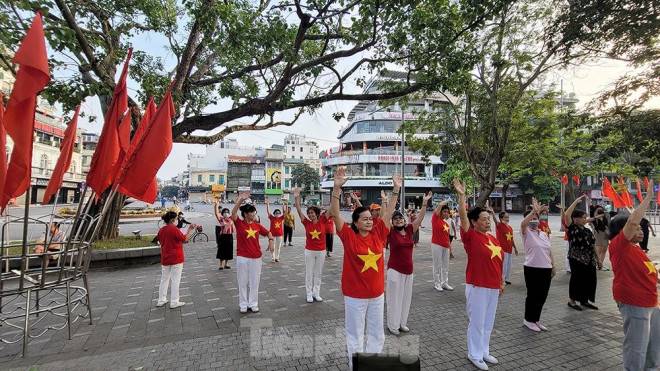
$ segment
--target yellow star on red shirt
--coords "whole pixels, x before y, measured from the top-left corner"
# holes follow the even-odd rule
[[[511,241],[513,237],[514,236],[510,233],[507,233],[506,235],[507,241]]]
[[[274,226],[276,227],[274,228],[280,228],[281,224],[280,222],[276,222]]]
[[[449,228],[448,224],[445,223],[443,226],[445,232],[449,232]]]
[[[644,262],[644,263],[646,267],[649,271],[648,270],[648,274],[657,274],[657,271],[653,262],[647,261]]]
[[[255,238],[256,240],[256,236],[257,230],[252,229],[252,227],[248,228],[250,229],[246,229],[247,237],[245,238]]]
[[[317,230],[313,230],[309,232],[309,233],[312,239],[317,239],[321,240],[320,239],[319,235],[320,237],[321,232]]]
[[[364,263],[364,265],[361,271],[361,274],[370,268],[371,268],[378,272],[378,267],[377,263],[380,258],[381,258],[382,254],[374,254],[369,248],[368,250],[368,254],[366,255],[357,255],[359,259],[361,259]]]
[[[498,257],[502,260],[501,252],[502,248],[500,246],[493,243],[492,240],[489,239],[488,245],[484,246],[487,248],[492,251],[491,259],[492,259],[497,256]]]

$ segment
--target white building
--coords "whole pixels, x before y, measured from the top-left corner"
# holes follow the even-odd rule
[[[306,164],[319,172],[319,177],[321,174],[321,161],[319,157],[320,150],[318,145],[315,141],[309,140],[304,135],[290,134],[284,138],[283,188],[288,191],[295,186],[291,180],[291,172],[294,167],[302,164]]]

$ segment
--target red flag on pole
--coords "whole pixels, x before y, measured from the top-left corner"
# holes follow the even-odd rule
[[[580,177],[578,175],[574,175],[572,178],[576,186],[579,187],[580,185]]]
[[[19,65],[14,85],[4,116],[5,130],[12,139],[14,143],[0,202],[0,209],[4,209],[10,199],[22,195],[28,188],[31,180],[32,152],[34,125],[37,100],[37,95],[43,90],[50,80],[49,68],[41,13],[38,11],[34,19],[13,59],[14,63]]]
[[[127,165],[124,171],[120,175],[119,187],[128,191],[136,198],[149,203],[153,203],[156,197],[155,193],[148,194],[152,185],[157,172],[169,154],[172,148],[172,120],[175,114],[175,108],[172,99],[171,92],[168,90],[151,122],[143,136],[141,141],[137,143],[135,149],[130,158],[127,159]]]
[[[568,177],[565,173],[561,178],[561,182],[562,184],[567,185],[568,183]]]
[[[627,186],[624,182],[622,177],[618,177],[618,183],[619,185],[622,189],[621,194],[621,198],[623,201],[625,205],[625,207],[634,207],[634,203]]]
[[[611,200],[615,208],[620,208],[625,207],[625,204],[621,198],[614,189],[611,184],[608,178],[606,176],[603,180],[602,189],[602,193]]]
[[[137,129],[134,134],[122,168],[123,170],[128,165],[127,162],[133,155],[137,146],[141,141],[148,129],[148,127],[157,110],[157,106],[154,102],[153,98],[150,98],[145,108],[145,111]],[[149,199],[153,198],[155,200],[157,193],[157,179],[154,177],[147,191],[144,196]],[[133,194],[130,189],[127,189],[120,185],[118,191],[130,197],[138,198],[143,196]]]
[[[4,96],[0,91],[0,153],[0,190],[4,189],[4,184],[7,171],[7,164],[5,152],[6,144],[6,135],[4,122],[3,118],[4,116]]]
[[[49,203],[52,197],[60,188],[65,174],[69,168],[73,151],[75,146],[77,131],[78,114],[80,109],[80,104],[76,109],[73,117],[64,133],[64,137],[60,149],[60,155],[43,197],[42,203],[45,204]]]
[[[636,184],[636,196],[640,203],[643,201],[643,198],[641,186],[641,180],[638,178],[637,177]]]
[[[130,135],[130,115],[128,109],[128,97],[126,81],[129,63],[132,53],[132,49],[129,49],[120,78],[115,87],[113,97],[105,116],[104,124],[100,138],[92,158],[90,169],[86,179],[87,184],[95,191],[97,199],[110,186],[122,163],[123,156],[128,149],[130,139],[126,137],[126,128],[128,128]]]

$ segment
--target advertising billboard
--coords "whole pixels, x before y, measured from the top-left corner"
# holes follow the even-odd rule
[[[274,195],[279,195],[283,194],[282,185],[282,173],[280,168],[266,168],[266,181],[265,194]]]

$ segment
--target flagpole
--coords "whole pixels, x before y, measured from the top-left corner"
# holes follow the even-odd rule
[[[31,189],[31,184],[29,184],[25,196],[24,220],[23,221],[22,246],[22,254],[21,269],[19,283],[19,290],[23,290],[25,273],[27,268],[27,261],[28,261],[26,256],[28,251],[27,243],[28,225],[29,212]],[[29,299],[29,292],[28,297]]]
[[[108,196],[101,212],[98,219],[90,239],[90,242],[94,241],[100,229],[101,222],[104,216],[113,200],[114,196],[116,195],[119,184],[116,184],[113,188]]]

